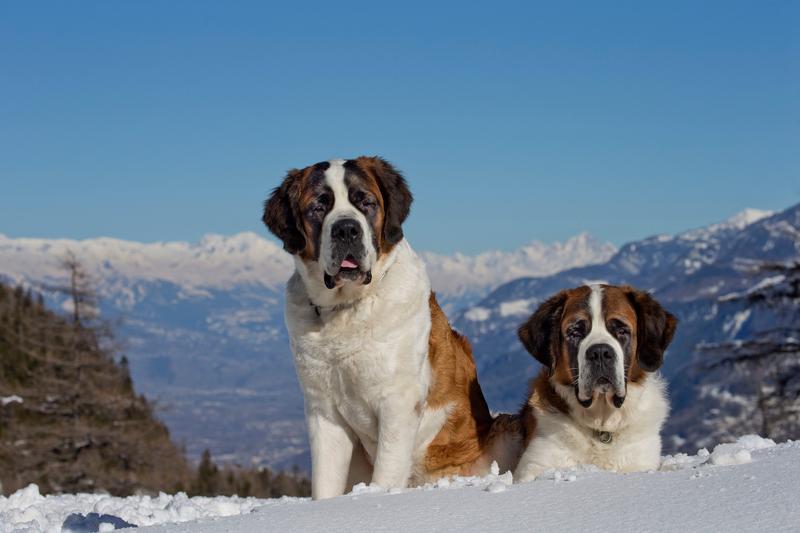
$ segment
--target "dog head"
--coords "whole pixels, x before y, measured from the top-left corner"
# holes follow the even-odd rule
[[[328,290],[348,284],[365,285],[372,281],[372,270],[378,261],[403,239],[402,223],[409,213],[412,197],[403,176],[386,161],[378,157],[360,157],[352,160],[335,160],[318,163],[302,169],[289,171],[281,185],[274,190],[264,205],[263,221],[272,233],[282,240],[284,249],[306,264],[308,271],[320,276]]]
[[[551,377],[559,384],[573,387],[578,401],[586,409],[598,398],[604,398],[619,409],[626,398],[628,384],[640,381],[650,372],[654,372],[662,366],[664,353],[675,332],[677,320],[647,293],[627,286],[591,285],[563,291],[546,300],[519,330],[519,337],[526,349],[551,372]]]

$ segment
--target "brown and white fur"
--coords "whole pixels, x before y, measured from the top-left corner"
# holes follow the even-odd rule
[[[376,157],[361,157],[351,160],[334,160],[291,171],[265,204],[263,221],[294,257],[296,269],[287,286],[285,315],[298,376],[303,390],[312,461],[312,496],[316,499],[341,495],[356,482],[367,481],[382,487],[402,487],[453,474],[482,474],[489,468],[485,442],[492,420],[478,382],[469,342],[451,329],[431,290],[423,263],[404,238],[401,225],[409,213],[412,197],[402,176],[388,162]]]
[[[669,410],[664,381],[656,372],[662,365],[664,353],[672,338],[677,324],[675,317],[661,307],[650,295],[627,286],[591,285],[563,291],[546,300],[519,330],[519,337],[525,347],[544,367],[532,382],[531,391],[515,424],[522,453],[514,474],[515,481],[522,482],[534,479],[548,469],[567,468],[583,464],[620,472],[652,470],[659,466],[661,449],[660,430]],[[506,438],[511,447],[515,438]]]

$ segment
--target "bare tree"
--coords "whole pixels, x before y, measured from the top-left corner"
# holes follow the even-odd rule
[[[98,300],[93,280],[73,251],[69,249],[60,261],[60,265],[66,272],[69,278],[68,285],[52,287],[56,292],[68,295],[72,303],[73,324],[80,326],[83,319],[96,316]]]

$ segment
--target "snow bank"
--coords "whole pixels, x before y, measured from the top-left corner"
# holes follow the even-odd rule
[[[498,465],[495,461],[491,466],[491,473],[485,477],[473,476],[455,476],[448,478],[443,478],[433,483],[428,483],[419,487],[407,489],[386,489],[363,483],[356,485],[348,496],[355,499],[363,495],[388,494],[400,494],[415,491],[423,491],[471,488],[478,488],[484,491],[493,493],[502,492],[514,482],[511,472],[499,473]]]
[[[673,456],[667,456],[662,459],[661,471],[666,471],[693,468],[707,463],[711,465],[726,466],[751,463],[752,457],[750,452],[770,448],[777,445],[773,440],[754,435],[747,435],[738,439],[735,443],[726,443],[717,445],[711,453],[704,448],[698,451],[697,455],[677,454]]]
[[[6,396],[0,397],[0,405],[5,406],[12,403],[23,403],[23,399],[17,395],[12,395],[10,396]]]
[[[121,498],[98,494],[86,494],[51,496],[42,496],[34,483],[8,497],[0,497],[0,533],[61,532],[63,523],[70,515],[95,513],[118,517],[126,522],[140,526],[192,521],[202,518],[232,516],[251,512],[254,508],[277,504],[280,500],[262,500],[254,498],[224,497],[211,498],[203,497],[188,498],[183,492],[173,495],[160,494],[156,497],[136,496]]]
[[[650,531],[796,531],[800,518],[800,505],[796,481],[800,476],[800,441],[781,444],[755,436],[745,436],[735,443],[718,445],[710,452],[702,448],[696,455],[679,454],[664,457],[660,471],[621,475],[586,467],[549,471],[537,481],[513,485],[511,473],[500,474],[495,467],[487,477],[454,477],[409,490],[389,490],[359,484],[350,495],[321,502],[292,498],[265,501],[252,498],[188,498],[185,494],[116,498],[100,495],[41,496],[34,484],[6,498],[0,496],[0,533],[46,531],[60,532],[64,519],[73,513],[111,515],[138,526],[156,526],[142,529],[142,533],[304,531],[334,530],[363,531],[390,530],[485,531],[499,532],[532,529],[547,531],[612,531],[616,533]]]
[[[750,463],[752,459],[750,452],[775,446],[775,442],[770,439],[765,439],[755,435],[750,435],[740,438],[736,443],[726,444],[721,444],[715,447],[710,456],[710,462],[715,465],[723,466]]]

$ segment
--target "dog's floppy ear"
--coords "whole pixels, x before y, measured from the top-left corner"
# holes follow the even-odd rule
[[[552,369],[555,362],[554,355],[559,350],[560,324],[567,296],[567,291],[562,291],[544,301],[534,313],[518,330],[519,339],[527,350],[532,355],[544,366]]]
[[[383,241],[389,246],[393,246],[402,240],[403,236],[402,224],[408,216],[413,198],[404,178],[389,162],[377,156],[358,158],[372,168],[384,201]]]
[[[637,290],[631,287],[625,287],[626,291],[637,316],[637,357],[639,366],[645,371],[652,372],[657,370],[663,365],[664,353],[673,338],[677,325],[677,318],[667,311],[647,292]]]
[[[297,205],[300,194],[300,180],[302,176],[302,170],[293,169],[289,171],[280,186],[274,189],[270,197],[265,201],[262,221],[275,236],[282,240],[284,249],[291,254],[295,254],[306,248],[306,240],[304,234],[299,228],[299,217],[297,213]]]

